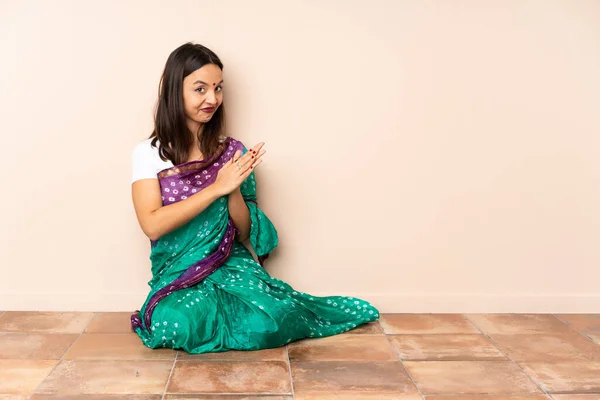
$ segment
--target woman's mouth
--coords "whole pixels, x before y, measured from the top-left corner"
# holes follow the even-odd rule
[[[211,113],[215,111],[217,109],[213,107],[214,108],[206,108],[200,109],[203,111],[207,113]]]

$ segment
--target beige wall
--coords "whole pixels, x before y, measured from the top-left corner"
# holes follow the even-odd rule
[[[0,1],[1,60],[0,67],[1,162],[3,191],[0,203],[0,310],[134,310],[144,302],[150,277],[149,243],[137,225],[130,195],[130,151],[150,133],[159,77],[169,52],[188,39],[215,49],[225,64],[229,132],[249,145],[265,140],[268,153],[257,173],[260,202],[279,230],[281,246],[266,266],[271,274],[315,295],[362,296],[385,312],[600,312],[600,182],[600,2],[591,0],[458,1],[196,1],[48,1]]]

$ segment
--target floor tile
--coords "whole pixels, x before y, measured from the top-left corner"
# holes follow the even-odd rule
[[[418,393],[412,394],[402,394],[400,393],[396,394],[385,392],[354,392],[350,393],[348,392],[341,394],[337,392],[330,393],[296,394],[295,400],[422,400],[422,397]]]
[[[546,363],[538,363],[528,362],[520,364],[528,374],[546,390],[550,392],[571,392],[575,393],[600,392],[600,362],[568,362]]]
[[[288,354],[294,379],[295,400],[422,400],[397,355],[401,354],[406,366],[428,400],[548,400],[535,383],[552,393],[555,400],[600,400],[600,314],[382,314],[380,320],[364,325],[342,334],[324,338],[300,340],[279,348],[254,351],[234,351],[193,355],[180,350],[165,400],[292,400]],[[130,313],[0,312],[0,400],[160,400],[177,352],[170,349],[148,349],[130,327]],[[526,373],[504,356],[503,351],[522,366]],[[65,358],[55,367],[64,353]]]
[[[86,333],[132,333],[131,320],[131,316],[134,312],[103,312],[101,313],[97,313],[85,330]]]
[[[140,338],[135,333],[115,334],[102,334],[86,333],[81,335],[66,354],[64,359],[90,360],[94,359],[115,360],[153,360],[151,359],[173,360],[177,354],[176,350],[166,348],[162,349],[152,349],[145,346]]]
[[[565,322],[576,330],[583,333],[600,335],[600,314],[557,314],[556,317]]]
[[[564,323],[559,320],[554,316],[549,314],[468,314],[467,317],[486,334],[523,334],[550,333],[572,332],[572,330]]]
[[[152,360],[134,361],[79,360],[75,361],[63,360],[44,381],[36,391],[36,393],[42,393],[66,395],[91,394],[162,394],[164,390],[173,362]]]
[[[365,334],[384,334],[384,333],[378,320],[373,322],[370,322],[359,326],[349,331],[342,333],[341,335]]]
[[[551,398],[547,396],[543,395],[490,395],[474,396],[470,395],[444,396],[437,396],[426,396],[426,400],[551,400]]]
[[[386,334],[443,334],[452,333],[475,334],[480,334],[480,332],[470,321],[460,314],[382,314],[380,318],[380,323],[383,329]]]
[[[0,359],[28,359],[51,360],[59,360],[77,338],[79,334],[54,334],[32,333],[9,333],[0,333]]]
[[[163,400],[293,400],[293,396],[279,395],[267,395],[263,396],[259,395],[215,395],[173,394],[167,394]]]
[[[0,332],[34,332],[57,333],[81,333],[94,317],[94,313],[80,312],[15,312],[11,311],[3,314],[0,318]]]
[[[418,394],[416,388],[410,379],[405,369],[400,362],[349,362],[327,361],[318,362],[296,361],[291,361],[292,374],[296,396],[321,392],[330,393],[334,392],[345,395],[349,393],[360,392],[385,392],[389,394]]]
[[[507,360],[506,356],[485,336],[480,334],[439,334],[437,335],[389,335],[391,341],[403,360],[419,361],[420,360],[436,360],[440,361],[447,360],[463,361],[474,360]]]
[[[233,350],[224,352],[196,354],[190,354],[184,351],[179,352],[178,360],[184,361],[188,360],[221,361],[245,361],[249,362],[254,361],[288,361],[287,354],[285,346],[277,348],[252,351],[235,351]]]
[[[244,362],[229,362],[213,361],[209,362],[195,361],[176,362],[167,390],[168,393],[204,393],[208,394],[221,393],[266,394],[291,394],[291,384],[287,362],[278,361]]]
[[[33,393],[36,388],[52,370],[58,361],[54,360],[20,360],[0,360],[0,393],[11,394],[26,394]]]
[[[133,394],[85,394],[73,395],[51,394],[34,394],[30,400],[162,400],[162,394],[143,394],[139,395]]]
[[[288,344],[289,360],[306,361],[396,361],[398,359],[387,337],[383,335],[338,335],[324,338],[302,340]]]
[[[438,394],[516,394],[541,393],[539,389],[521,369],[511,361],[406,361],[404,364],[422,393],[427,395]]]
[[[539,334],[503,335],[495,334],[491,335],[492,340],[502,349],[507,353],[509,357],[517,362],[528,361],[539,362],[562,361],[600,361],[600,347],[585,337],[573,331],[569,332],[554,334]]]

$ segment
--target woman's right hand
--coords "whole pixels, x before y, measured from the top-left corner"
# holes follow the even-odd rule
[[[229,194],[239,187],[244,181],[262,161],[262,155],[264,155],[266,151],[262,149],[264,145],[264,141],[256,145],[242,156],[240,150],[236,151],[232,158],[222,166],[217,175],[214,185],[220,195],[225,195]]]

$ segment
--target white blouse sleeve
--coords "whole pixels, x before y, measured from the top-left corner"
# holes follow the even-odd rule
[[[156,162],[153,155],[151,146],[147,142],[143,142],[136,145],[132,152],[131,159],[132,172],[131,183],[141,179],[151,178],[158,179],[157,177]]]

